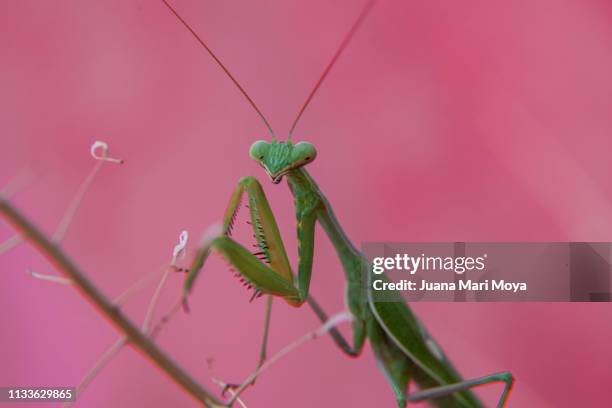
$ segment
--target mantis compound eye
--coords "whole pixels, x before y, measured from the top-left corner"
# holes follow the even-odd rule
[[[294,162],[301,164],[309,163],[315,159],[317,154],[316,150],[312,144],[308,142],[300,142],[294,145],[292,154]]]
[[[249,153],[250,157],[255,160],[261,162],[264,158],[267,151],[269,147],[270,146],[268,142],[261,140],[254,142],[251,147]]]

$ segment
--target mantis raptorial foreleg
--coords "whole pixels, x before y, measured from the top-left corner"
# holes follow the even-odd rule
[[[258,181],[252,177],[245,177],[239,181],[238,185],[231,197],[223,221],[221,231],[213,231],[211,236],[206,237],[194,260],[185,284],[185,295],[189,292],[198,273],[204,264],[211,250],[221,253],[231,266],[238,270],[246,286],[254,288],[256,294],[265,293],[283,297],[289,302],[296,305],[302,303],[299,289],[294,286],[292,273],[276,222],[266,197]],[[248,195],[249,209],[252,224],[259,251],[254,254],[249,251],[230,237],[233,225],[244,192]]]

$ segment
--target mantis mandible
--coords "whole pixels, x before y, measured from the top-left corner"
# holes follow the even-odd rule
[[[368,296],[363,296],[364,271],[368,270],[368,261],[354,246],[341,227],[327,199],[306,169],[315,159],[317,154],[315,147],[306,141],[294,143],[291,137],[303,113],[331,69],[373,6],[373,1],[368,2],[336,51],[299,111],[291,127],[286,141],[278,141],[269,123],[251,98],[214,53],[167,1],[161,0],[197,40],[237,87],[263,121],[272,137],[270,142],[261,140],[252,144],[249,154],[264,170],[272,183],[279,184],[285,177],[293,197],[297,221],[298,253],[298,266],[297,277],[292,270],[277,224],[261,185],[255,177],[242,177],[232,194],[220,227],[207,238],[196,255],[185,282],[184,295],[188,296],[199,273],[212,250],[220,253],[229,263],[247,287],[255,289],[253,297],[268,294],[263,340],[259,365],[265,360],[267,336],[273,297],[280,297],[296,308],[307,302],[322,321],[327,320],[327,315],[309,294],[314,252],[315,224],[319,223],[335,248],[346,277],[346,303],[352,316],[352,345],[336,330],[329,331],[334,341],[343,352],[352,357],[358,357],[368,339],[378,364],[390,384],[400,408],[405,407],[407,403],[428,400],[438,407],[481,407],[482,404],[470,389],[477,386],[498,382],[506,384],[497,405],[503,408],[513,384],[513,377],[508,371],[464,381],[400,296],[394,302],[375,302],[370,291]],[[245,193],[258,252],[252,253],[231,237],[233,225]],[[417,383],[421,391],[406,394],[410,381]]]

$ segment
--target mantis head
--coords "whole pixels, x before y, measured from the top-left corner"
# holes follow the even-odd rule
[[[289,141],[278,142],[274,140],[271,142],[261,140],[256,142],[251,146],[249,155],[263,167],[273,183],[277,185],[281,181],[283,176],[293,170],[303,166],[313,161],[316,157],[317,152],[313,145],[307,142],[299,142],[295,144]]]

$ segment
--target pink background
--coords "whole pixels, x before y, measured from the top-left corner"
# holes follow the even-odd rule
[[[298,127],[295,139],[313,141],[320,154],[309,169],[331,201],[342,224],[357,245],[362,241],[485,240],[511,241],[612,240],[612,115],[612,4],[608,1],[557,0],[477,1],[381,1],[321,89]],[[228,80],[159,1],[29,1],[4,3],[0,15],[0,185],[4,185],[32,161],[39,177],[15,196],[14,202],[50,233],[93,163],[87,151],[96,138],[109,142],[113,155],[127,159],[125,166],[106,165],[88,194],[65,241],[65,248],[111,298],[167,261],[181,229],[190,230],[193,244],[210,224],[219,220],[238,177],[253,174],[263,181],[293,260],[296,246],[292,201],[286,186],[273,186],[247,154],[252,141],[268,137],[262,123]],[[415,304],[414,308],[466,378],[509,369],[518,380],[509,407],[601,406],[610,402],[612,310],[609,304]],[[281,134],[285,134],[301,103],[360,9],[362,1],[174,1],[177,8],[229,66]],[[32,279],[25,268],[53,274],[51,266],[26,244],[0,257],[0,385],[75,385],[103,351],[116,340],[118,333],[71,288]],[[191,315],[179,315],[160,336],[159,343],[211,390],[210,375],[234,382],[244,379],[256,363],[263,318],[263,298],[255,303],[216,256],[195,289]],[[249,407],[395,406],[392,392],[377,369],[368,346],[358,360],[346,359],[327,338],[308,344],[267,373],[244,397]],[[193,405],[193,401],[138,354],[126,348],[83,394],[78,407]],[[343,308],[343,274],[328,240],[318,233],[312,290],[331,313]],[[272,321],[271,350],[276,350],[318,324],[311,312],[277,302]],[[126,305],[126,313],[140,323],[153,285]],[[181,277],[173,276],[161,303],[167,309],[180,291]],[[485,402],[493,404],[502,386],[490,386],[479,392]],[[12,236],[12,229],[1,223],[0,241]],[[238,236],[250,244],[245,224]],[[215,359],[210,371],[206,359]]]

